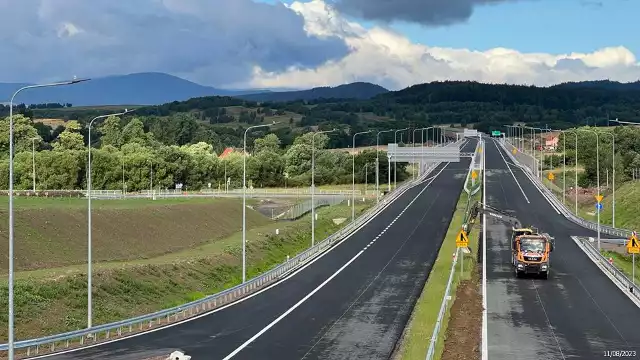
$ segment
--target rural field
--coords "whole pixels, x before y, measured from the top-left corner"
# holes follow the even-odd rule
[[[94,325],[106,323],[182,304],[241,283],[241,230],[242,208],[240,199],[155,199],[93,201]],[[86,199],[67,199],[17,198],[15,202],[16,226],[16,339],[24,339],[83,328],[86,324],[86,262],[87,250]],[[280,201],[268,201],[262,206],[259,201],[251,200],[248,204],[253,209],[247,209],[247,277],[252,277],[281,263],[310,245],[310,215],[294,221],[274,221],[257,210]],[[346,203],[317,209],[316,240],[323,239],[347,223],[337,225],[333,220],[339,218],[349,218],[351,209]],[[7,308],[7,257],[1,259],[0,308]],[[6,200],[0,209],[3,248],[7,248],[7,204]],[[7,311],[0,310],[0,342],[6,342]],[[358,214],[372,205],[373,201],[357,202]]]

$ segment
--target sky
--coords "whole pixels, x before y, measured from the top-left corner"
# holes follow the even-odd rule
[[[261,0],[0,0],[0,13],[7,14],[0,22],[0,38],[5,56],[0,57],[0,82],[39,82],[78,77],[96,77],[141,72],[166,72],[201,84],[224,88],[305,88],[337,85],[357,81],[373,82],[393,90],[424,82],[450,80],[472,80],[490,83],[527,84],[545,86],[568,81],[609,79],[626,82],[640,80],[640,22],[633,17],[640,13],[640,0],[305,0],[291,1]]]

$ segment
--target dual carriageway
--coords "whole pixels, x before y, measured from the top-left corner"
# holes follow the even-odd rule
[[[425,180],[408,190],[348,238],[277,283],[233,303],[181,323],[90,347],[45,356],[51,360],[91,359],[136,360],[169,354],[179,348],[194,359],[387,359],[391,357],[437,256],[467,174],[470,159],[461,157],[459,162],[442,163]],[[640,310],[585,254],[572,240],[570,236],[594,236],[593,232],[571,222],[555,211],[522,170],[510,162],[508,154],[492,139],[485,140],[485,201],[490,205],[513,213],[525,224],[533,224],[556,238],[549,280],[516,279],[511,266],[510,233],[505,224],[486,217],[486,320],[484,324],[483,359],[598,359],[606,357],[606,351],[640,351]],[[477,140],[470,140],[461,151],[473,151]]]

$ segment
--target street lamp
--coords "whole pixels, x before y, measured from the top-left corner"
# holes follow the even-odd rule
[[[388,130],[378,131],[376,137],[376,201],[378,204],[379,200],[379,137],[381,133],[393,132],[396,129],[390,129],[392,130]],[[390,171],[390,162],[389,165],[388,163]],[[390,178],[390,172],[389,174],[389,180]],[[390,184],[389,182],[389,186],[390,188]]]
[[[357,135],[365,134],[373,132],[373,130],[369,130],[369,131],[360,132],[353,134],[352,159],[352,211],[352,222],[355,221],[355,152],[356,154],[355,145],[355,139]]]
[[[9,310],[8,319],[8,360],[14,360],[14,255],[14,229],[13,206],[13,180],[14,176],[13,171],[14,136],[13,115],[13,102],[15,97],[21,92],[28,89],[50,87],[70,85],[79,83],[90,79],[74,79],[67,81],[52,83],[25,86],[15,91],[10,100],[9,129],[9,219],[9,250],[8,254],[9,260],[8,291],[8,306]]]
[[[242,217],[242,283],[246,283],[246,155],[247,157],[246,147],[247,135],[248,131],[253,129],[272,126],[273,125],[278,124],[278,122],[274,122],[270,124],[264,124],[251,126],[246,129],[244,133],[243,152],[243,194]]]
[[[393,187],[395,190],[398,186],[398,163],[397,159],[394,159],[393,164]],[[393,134],[393,141],[396,145],[396,150],[398,147],[398,132],[402,131],[406,131],[410,129],[408,128],[403,128],[405,129],[396,130]],[[400,134],[400,141],[402,141],[402,134]],[[389,182],[389,186],[391,186],[391,182]]]
[[[112,116],[119,116],[135,111],[125,109],[124,112],[121,112],[98,116],[93,118],[89,123],[88,128],[88,162],[87,185],[88,209],[88,236],[87,241],[88,251],[88,267],[87,271],[88,281],[87,280],[88,291],[87,295],[88,299],[87,328],[92,328],[92,223],[91,200],[92,196],[91,181],[91,128],[94,121]]]
[[[398,188],[397,187],[397,159],[394,159],[394,189]],[[394,142],[396,145],[397,148],[397,136],[398,132],[406,131],[410,129],[408,128],[403,128],[405,129],[396,130],[394,133]]]
[[[615,176],[616,172],[615,163],[615,135],[613,132],[609,133],[607,132],[603,132],[603,134],[608,135],[606,134],[611,135],[612,139],[612,170],[613,174],[612,185],[613,194],[612,195],[612,227],[616,228],[615,227]]]
[[[600,194],[600,182],[599,159],[599,145],[598,132],[594,130],[578,128],[577,131],[591,132],[591,133],[595,134],[596,138],[596,149],[597,179],[597,196],[601,195]],[[598,250],[600,250],[600,210],[601,209],[597,208],[597,222],[598,244]]]
[[[312,218],[311,222],[312,226],[311,233],[312,242],[311,246],[313,247],[315,243],[315,196],[314,198],[315,192],[315,136],[319,134],[330,133],[338,130],[334,128],[334,129],[326,131],[317,131],[312,134],[312,162],[311,185],[311,206]]]
[[[33,137],[35,138],[31,138],[32,142],[32,163],[33,191],[35,194],[36,190],[36,180],[35,161],[35,140],[39,140],[42,138],[38,137]]]
[[[418,128],[413,130],[413,134],[414,146],[415,148],[415,141],[416,135],[415,137],[415,132],[419,130],[421,131],[421,140],[422,142],[421,147],[422,151],[420,152],[423,152],[424,144],[424,133],[423,133],[425,129],[430,129],[427,127],[423,128]],[[421,157],[420,162],[420,167],[418,173],[419,174],[421,170],[422,166],[423,157]],[[413,172],[413,178],[415,181],[415,169]],[[414,156],[414,160],[415,162],[415,158]]]
[[[566,133],[573,133],[575,137],[575,161],[574,165],[575,171],[574,169],[575,175],[574,173],[575,179],[574,187],[575,193],[575,213],[578,217],[577,198],[577,194],[578,190],[577,183],[577,175],[578,167],[577,169],[578,163],[577,165],[578,159],[577,153],[578,143],[578,135],[577,130],[573,129],[574,130],[568,129],[570,130],[560,130],[563,134],[563,205],[566,201],[566,141]]]

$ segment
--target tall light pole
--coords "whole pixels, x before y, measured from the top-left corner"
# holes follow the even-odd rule
[[[315,136],[319,134],[331,133],[338,129],[334,129],[326,131],[317,131],[312,134],[312,153],[311,190],[311,208],[312,206],[311,212],[312,217],[311,222],[312,226],[311,231],[311,235],[312,241],[311,246],[313,247],[315,243],[315,183]]]
[[[379,138],[380,134],[395,131],[395,129],[390,129],[392,130],[388,130],[378,131],[376,137],[376,201],[378,204],[379,200],[379,151]]]
[[[430,126],[432,127],[427,127],[422,129],[426,134],[426,140],[427,142],[429,138],[428,134],[430,129],[434,129],[432,131],[433,134],[431,138],[435,140],[435,126]],[[422,152],[421,159],[422,157],[421,164],[422,166],[422,161],[424,161],[424,145],[425,139],[420,138],[423,140],[421,146],[422,144],[422,149],[421,154]],[[421,134],[422,136],[422,131]]]
[[[10,100],[9,129],[9,220],[9,250],[8,254],[9,260],[8,291],[8,344],[8,360],[14,360],[14,254],[14,229],[13,206],[13,182],[14,176],[13,172],[14,138],[13,111],[13,102],[16,96],[21,92],[28,89],[50,87],[70,85],[89,80],[90,79],[74,79],[74,80],[52,83],[25,86],[14,92]]]
[[[596,153],[597,175],[597,196],[601,195],[600,194],[600,182],[599,159],[599,143],[598,132],[594,130],[589,129],[585,129],[579,128],[578,131],[590,132],[596,135]],[[597,223],[598,243],[598,250],[600,250],[600,209],[598,208],[596,212],[597,214]]]
[[[373,130],[369,130],[369,131],[360,132],[353,134],[352,159],[352,212],[352,222],[355,221],[355,156],[356,152],[355,147],[355,139],[357,135],[365,134],[373,132]]]
[[[32,142],[32,169],[33,187],[33,191],[35,194],[36,190],[36,179],[35,160],[35,140],[39,140],[42,138],[38,137],[33,137],[35,138],[31,138]]]
[[[578,215],[577,206],[577,190],[578,192],[577,185],[577,162],[578,158],[577,156],[578,134],[576,130],[568,130],[562,130],[563,136],[563,203],[565,203],[566,185],[566,150],[567,152],[566,145],[566,133],[573,133],[575,137],[575,165],[574,163],[575,171],[575,175],[574,173],[575,179],[574,187],[575,193],[575,210],[576,216]]]
[[[425,129],[430,129],[427,127],[423,127],[425,128],[418,128],[413,130],[414,148],[415,146],[415,141],[416,135],[415,137],[415,132],[419,130],[421,131],[421,142],[422,140],[421,148],[421,152],[423,152],[424,144],[424,133],[423,133]],[[418,177],[422,169],[422,166],[423,156],[421,156],[420,163],[419,171],[418,172]],[[413,174],[414,176],[414,181],[415,179],[415,170]]]
[[[242,215],[242,283],[246,283],[246,158],[247,154],[246,147],[247,135],[248,131],[258,128],[267,127],[277,124],[277,122],[273,122],[272,124],[267,124],[257,125],[251,126],[246,129],[244,133],[243,152],[243,192]]]
[[[93,118],[89,123],[88,128],[88,159],[87,182],[88,213],[88,230],[87,247],[88,245],[87,254],[87,285],[88,289],[87,296],[88,305],[87,310],[87,328],[92,328],[92,220],[91,201],[92,197],[91,168],[91,128],[94,121],[112,116],[120,116],[134,111],[125,109],[125,111],[121,112],[98,116]]]
[[[606,135],[611,135],[612,139],[612,173],[613,171],[612,188],[613,192],[612,197],[612,225],[615,229],[615,176],[616,172],[615,165],[615,135],[613,132],[609,133],[605,131],[605,132],[602,133]]]
[[[397,163],[397,159],[393,159],[396,160],[394,163],[394,189],[397,188]],[[408,128],[403,128],[405,129],[396,130],[394,133],[394,142],[397,146],[397,136],[398,132],[407,131],[410,129]],[[402,135],[401,138],[402,140]]]

